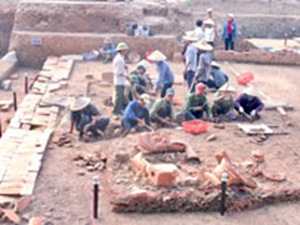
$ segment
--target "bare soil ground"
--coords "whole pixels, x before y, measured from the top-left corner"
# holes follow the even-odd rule
[[[92,188],[92,179],[93,175],[99,175],[101,180],[100,204],[101,208],[101,219],[94,224],[115,225],[119,224],[134,225],[152,225],[156,224],[167,225],[182,225],[187,223],[193,225],[208,224],[215,225],[240,224],[293,225],[300,224],[298,213],[300,206],[299,202],[284,203],[238,213],[228,214],[224,218],[215,213],[161,214],[142,215],[138,214],[116,214],[111,212],[110,200],[111,196],[109,175],[112,168],[108,167],[104,172],[88,172],[83,168],[76,166],[73,160],[74,156],[79,153],[88,153],[103,152],[108,156],[108,160],[112,159],[113,153],[122,150],[130,150],[135,142],[135,135],[129,135],[128,140],[118,139],[86,144],[77,141],[77,136],[73,134],[73,143],[67,147],[58,147],[52,142],[47,151],[43,167],[36,186],[33,203],[27,210],[26,216],[44,216],[55,225],[82,225],[91,224]],[[299,136],[300,130],[299,125],[300,117],[298,113],[300,92],[298,75],[299,67],[290,67],[268,66],[245,64],[233,64],[239,72],[252,71],[255,75],[255,85],[273,98],[294,105],[295,111],[289,113],[289,119],[292,123],[293,127],[287,127],[277,112],[263,112],[262,121],[273,124],[277,124],[291,132],[289,136],[272,136],[261,145],[253,143],[253,138],[241,134],[233,124],[226,124],[226,130],[210,129],[208,133],[200,136],[192,136],[176,131],[173,135],[186,138],[197,150],[202,160],[207,163],[212,160],[216,151],[225,150],[237,161],[243,161],[250,155],[251,151],[259,149],[265,154],[266,160],[277,169],[286,173],[287,177],[295,182],[300,182],[300,170],[299,163],[300,157],[297,151],[300,147]],[[68,89],[60,91],[65,95],[77,95],[86,92],[87,79],[84,75],[93,74],[96,79],[101,79],[101,72],[110,71],[112,65],[103,65],[96,63],[79,63],[75,66]],[[103,100],[112,94],[112,87],[102,87],[95,85],[92,89],[92,100],[108,114],[110,114],[111,109],[103,106]],[[69,127],[68,117],[64,117],[60,127],[56,133],[68,131]],[[180,83],[183,66],[176,64],[171,64]],[[186,91],[182,85],[176,85],[177,95],[182,102]],[[205,138],[211,134],[216,134],[218,138],[215,142],[205,142]],[[228,66],[224,63],[223,68],[229,72]],[[232,75],[231,79],[235,82]]]

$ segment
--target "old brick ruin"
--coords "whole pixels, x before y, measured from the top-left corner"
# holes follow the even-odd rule
[[[172,135],[161,132],[162,133],[136,135],[137,144],[132,149],[128,149],[123,152],[116,153],[113,165],[111,186],[112,198],[111,202],[113,210],[117,212],[139,212],[143,213],[166,212],[213,211],[218,211],[221,193],[219,188],[222,175],[225,171],[229,175],[228,184],[230,187],[228,195],[227,208],[230,211],[239,211],[247,209],[259,207],[263,205],[272,203],[299,199],[300,190],[296,183],[286,179],[286,176],[274,168],[269,168],[263,154],[258,151],[253,151],[246,162],[235,162],[231,160],[231,156],[224,151],[217,153],[215,157],[217,161],[212,165],[208,165],[199,161],[202,159],[190,157],[191,152],[195,152],[191,149],[191,145],[177,140],[172,140]]]

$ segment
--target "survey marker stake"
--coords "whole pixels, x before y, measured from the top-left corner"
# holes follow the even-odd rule
[[[2,136],[2,125],[1,116],[0,119],[0,139]]]
[[[17,111],[17,97],[16,92],[13,92],[13,101],[14,111]]]
[[[29,77],[25,76],[24,87],[25,94],[28,94],[28,87],[29,89],[28,84],[28,78]]]
[[[98,219],[98,212],[99,196],[99,182],[100,184],[99,178],[98,176],[94,176],[93,179],[93,217],[94,219]]]
[[[226,195],[227,197],[226,193],[227,189],[228,175],[225,171],[222,175],[221,182],[221,194],[220,209],[220,213],[223,217],[224,216],[226,209]]]

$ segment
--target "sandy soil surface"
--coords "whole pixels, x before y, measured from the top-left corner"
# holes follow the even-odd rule
[[[83,168],[76,166],[72,158],[79,153],[88,153],[103,152],[110,161],[113,154],[121,149],[129,150],[135,142],[134,135],[130,135],[127,141],[123,139],[118,139],[87,144],[78,142],[74,133],[72,144],[67,147],[58,147],[52,142],[48,148],[42,170],[36,186],[33,203],[27,210],[26,217],[37,216],[45,216],[53,225],[82,225],[91,224],[92,188],[92,178],[95,174],[100,176],[101,184],[100,200],[101,210],[101,219],[93,224],[122,225],[152,225],[156,224],[167,225],[182,225],[188,223],[192,225],[211,224],[227,225],[231,224],[242,225],[262,224],[275,225],[293,225],[300,224],[300,220],[297,215],[300,208],[299,202],[278,204],[273,206],[266,206],[260,209],[231,214],[221,217],[217,213],[157,214],[142,215],[138,214],[116,214],[111,212],[110,201],[110,168],[101,173],[97,172],[88,172]],[[289,119],[292,123],[293,127],[287,127],[284,121],[280,118],[278,113],[268,111],[263,113],[263,121],[267,123],[276,124],[292,133],[287,136],[277,136],[269,137],[261,146],[254,142],[252,138],[246,136],[239,132],[234,124],[226,124],[226,130],[210,129],[208,133],[200,136],[190,136],[177,131],[173,135],[184,137],[196,148],[203,162],[210,161],[213,157],[215,152],[219,150],[227,150],[234,160],[245,160],[252,150],[260,149],[265,155],[267,162],[271,161],[276,168],[286,173],[289,178],[299,182],[300,167],[299,163],[300,157],[297,151],[300,147],[299,136],[300,130],[299,125],[300,117],[298,113],[300,92],[298,75],[299,67],[264,66],[247,64],[234,64],[235,69],[241,72],[252,71],[255,75],[255,85],[274,99],[287,102],[295,107],[295,111],[289,113]],[[68,88],[60,93],[67,95],[77,95],[86,92],[87,79],[84,75],[91,74],[99,80],[102,72],[110,70],[111,65],[102,65],[95,63],[76,64]],[[103,100],[112,94],[112,88],[94,85],[92,89],[92,100],[109,115],[111,109],[103,106]],[[172,64],[179,84],[182,80],[182,65]],[[64,116],[61,126],[56,133],[68,131],[69,127],[68,118]],[[177,96],[183,101],[185,90],[182,85],[176,85]],[[216,134],[218,138],[215,142],[205,142],[205,138],[211,134]],[[230,71],[228,65],[222,65],[226,71]],[[231,76],[232,81],[235,77]]]

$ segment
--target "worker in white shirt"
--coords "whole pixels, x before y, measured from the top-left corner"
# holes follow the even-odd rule
[[[126,100],[125,91],[126,87],[128,84],[128,72],[126,63],[124,58],[127,53],[129,49],[128,45],[126,43],[122,42],[117,45],[116,51],[118,52],[113,61],[114,77],[113,81],[114,83],[115,92],[114,105],[113,112],[114,116],[118,117],[121,115],[127,104]]]
[[[208,19],[204,21],[204,40],[213,47],[214,47],[214,43],[216,38],[215,26],[215,22],[211,19]]]

